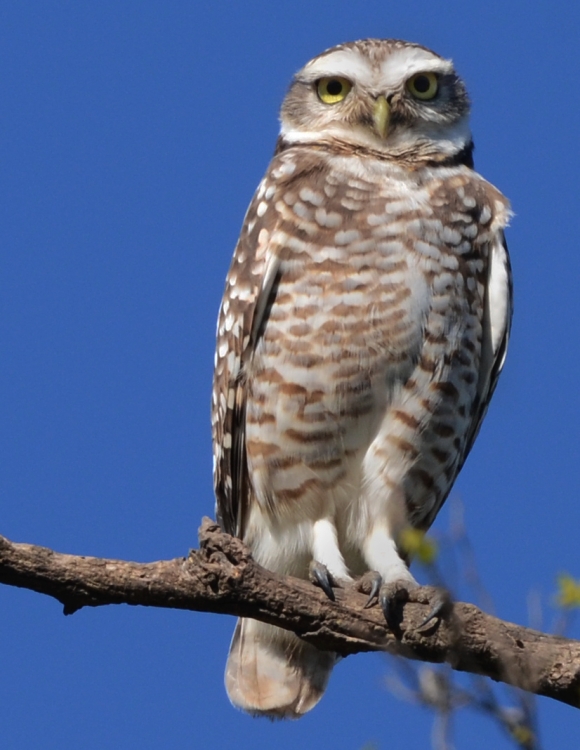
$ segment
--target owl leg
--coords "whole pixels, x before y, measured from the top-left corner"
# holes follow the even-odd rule
[[[379,573],[385,583],[396,581],[406,582],[411,587],[416,587],[418,584],[410,572],[408,566],[398,552],[396,544],[392,534],[386,525],[375,522],[371,531],[363,542],[363,556],[370,569]]]
[[[333,588],[339,585],[339,581],[350,581],[351,577],[339,548],[336,527],[330,519],[326,518],[315,522],[313,526],[313,541],[312,545],[313,559],[309,566],[310,580],[316,585],[320,586],[329,598],[334,602],[335,598]]]
[[[369,595],[364,608],[370,607],[376,598],[383,612],[388,625],[392,629],[398,625],[396,615],[402,603],[411,600],[430,605],[430,610],[418,627],[422,627],[441,615],[449,608],[450,600],[448,592],[440,588],[420,587],[410,572],[407,565],[398,553],[394,540],[387,529],[379,527],[374,529],[365,542],[363,552],[366,561],[371,569],[360,579],[359,586],[361,590]]]
[[[365,540],[363,547],[363,555],[370,569],[361,582],[368,590],[369,597],[365,606],[368,607],[377,598],[389,627],[396,626],[395,616],[402,602],[409,600],[409,592],[419,586],[409,570],[407,565],[398,552],[397,547],[390,531],[381,524],[376,524]]]

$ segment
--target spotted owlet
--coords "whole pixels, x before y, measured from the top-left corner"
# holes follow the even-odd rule
[[[213,431],[218,519],[225,530],[245,540],[259,564],[278,573],[317,579],[332,596],[331,583],[352,580],[369,570],[380,576],[385,607],[392,587],[416,587],[399,540],[405,527],[426,530],[434,520],[474,442],[504,361],[511,318],[511,285],[509,261],[503,233],[510,214],[507,199],[473,170],[468,95],[451,62],[414,43],[370,39],[336,46],[310,61],[293,79],[281,110],[281,131],[274,156],[247,212],[228,277],[219,317],[213,401]],[[254,715],[297,718],[318,703],[337,657],[315,649],[291,633],[245,618],[237,622],[226,669],[226,687],[232,703]]]

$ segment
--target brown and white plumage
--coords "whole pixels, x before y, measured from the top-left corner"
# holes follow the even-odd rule
[[[245,539],[257,561],[270,570],[306,578],[312,561],[324,564],[334,578],[348,580],[369,570],[378,571],[385,582],[415,582],[396,544],[408,525],[426,530],[434,520],[472,446],[503,365],[511,316],[511,279],[503,231],[510,215],[506,199],[472,169],[467,94],[451,63],[421,46],[393,40],[365,40],[332,48],[307,64],[295,77],[282,108],[282,129],[275,155],[248,210],[228,276],[219,318],[213,401],[213,426],[217,512],[224,529]],[[304,644],[296,636],[250,620],[238,621],[226,670],[226,686],[232,703],[256,715],[299,717],[319,701],[336,658]]]

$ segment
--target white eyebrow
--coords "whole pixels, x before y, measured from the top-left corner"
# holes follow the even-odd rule
[[[305,77],[314,79],[327,76],[342,76],[366,85],[372,85],[376,73],[363,55],[352,50],[338,50],[309,62],[299,73],[298,77]]]
[[[420,72],[430,72],[449,73],[453,71],[452,61],[443,59],[421,48],[405,48],[393,52],[382,62],[380,76],[382,84],[389,88],[396,87],[413,75]]]

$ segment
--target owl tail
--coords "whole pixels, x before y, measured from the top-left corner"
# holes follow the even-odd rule
[[[265,716],[272,719],[299,718],[315,706],[323,695],[329,677],[337,658],[335,654],[321,651],[302,641],[292,633],[254,620],[242,618],[238,620],[234,633],[225,672],[225,683],[228,695],[233,705],[255,716]]]

